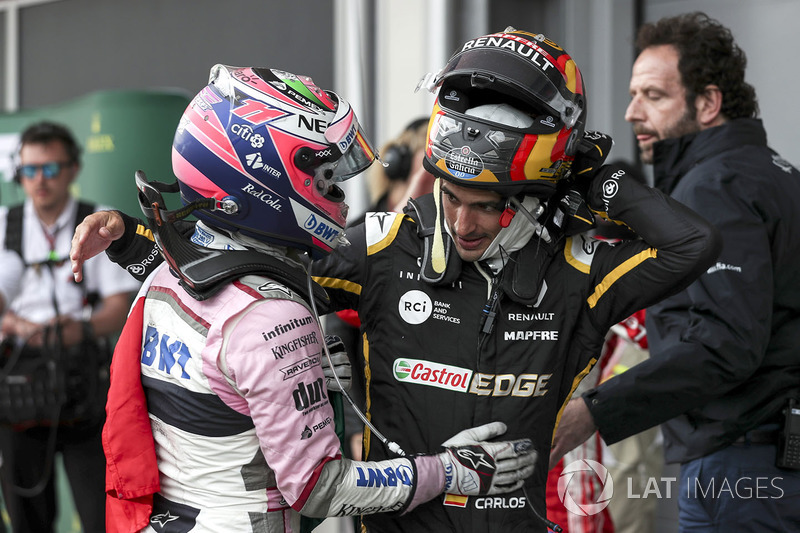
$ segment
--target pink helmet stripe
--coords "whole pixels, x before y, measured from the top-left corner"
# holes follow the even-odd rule
[[[241,172],[245,172],[243,165],[234,155],[235,151],[232,146],[230,139],[225,134],[218,119],[214,113],[200,115],[196,107],[186,114],[189,116],[191,123],[187,128],[192,135],[207,148],[220,158]],[[209,116],[209,120],[204,119]]]
[[[198,170],[188,161],[173,147],[172,150],[172,161],[173,169],[176,174],[181,176],[182,181],[200,194],[206,197],[212,197],[221,199],[228,195],[227,191],[222,190],[219,186],[210,180],[202,173]]]

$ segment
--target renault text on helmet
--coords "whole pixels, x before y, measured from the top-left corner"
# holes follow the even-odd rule
[[[568,176],[578,142],[582,136],[586,119],[586,106],[582,76],[575,62],[560,46],[543,36],[508,28],[504,31],[467,41],[451,58],[440,72],[426,80],[429,89],[438,92],[429,127],[425,166],[434,175],[464,186],[495,190],[504,195],[524,193],[547,198],[552,194],[558,181]]]

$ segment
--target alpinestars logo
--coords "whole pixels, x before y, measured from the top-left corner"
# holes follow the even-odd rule
[[[177,516],[173,516],[168,510],[167,512],[152,516],[149,521],[154,524],[158,524],[162,528],[169,522],[177,520],[181,517]]]
[[[254,153],[246,155],[246,161],[248,166],[254,169],[259,169],[264,167],[260,153]]]
[[[485,453],[477,453],[473,448],[463,448],[456,451],[457,454],[462,461],[462,464],[469,464],[473,470],[477,470],[481,466],[485,467],[489,469],[494,469],[494,464],[487,461]]]

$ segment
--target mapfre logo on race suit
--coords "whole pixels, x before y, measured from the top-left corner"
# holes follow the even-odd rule
[[[394,361],[393,372],[395,379],[402,382],[408,382],[467,393],[473,372],[467,369],[449,365],[444,365],[428,361],[405,358],[399,358]]]

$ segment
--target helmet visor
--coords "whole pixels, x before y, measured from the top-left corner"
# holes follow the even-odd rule
[[[499,82],[514,89],[514,94],[520,97],[535,108],[546,105],[560,118],[567,128],[572,128],[577,122],[582,112],[581,107],[574,101],[561,93],[558,87],[547,74],[546,70],[551,69],[554,76],[562,77],[557,68],[531,49],[531,55],[527,57],[493,48],[479,49],[473,48],[452,58],[437,76],[433,84],[438,85],[444,80],[457,75],[468,77],[473,87],[485,83],[485,88],[491,88],[491,83]]]
[[[332,92],[327,92],[338,104],[335,115],[325,131],[325,139],[336,147],[333,149],[342,155],[335,159],[334,165],[330,168],[333,172],[329,179],[336,182],[346,180],[362,172],[371,165],[376,158],[376,151],[364,133],[352,108],[348,102]]]

